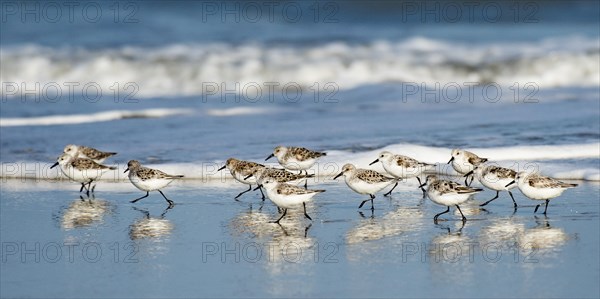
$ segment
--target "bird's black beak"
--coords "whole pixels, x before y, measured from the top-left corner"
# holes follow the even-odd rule
[[[507,187],[508,187],[513,184],[517,182],[514,180],[512,181],[506,185],[504,186]]]
[[[449,164],[454,160],[454,157],[450,157],[452,158],[446,163]]]
[[[220,171],[226,168],[226,164],[224,165],[217,170],[218,171]]]
[[[261,188],[262,187],[264,186],[261,184],[259,185],[255,188],[252,190],[255,191]]]
[[[253,176],[253,174],[251,174],[245,177],[244,176],[244,180],[246,180]]]
[[[124,172],[125,173],[129,171],[129,168],[126,168]]]
[[[265,160],[266,161],[275,156],[273,155],[275,154],[270,154]]]
[[[53,164],[50,168],[51,169],[57,166],[58,165],[60,164],[57,162]]]
[[[376,160],[370,163],[369,165],[372,165],[380,161],[378,160],[380,159],[376,159]]]
[[[467,177],[471,175],[471,173],[472,175],[474,171],[471,171],[467,173],[462,177]]]
[[[333,178],[333,180],[335,180],[339,177],[343,175],[343,172],[340,173]]]

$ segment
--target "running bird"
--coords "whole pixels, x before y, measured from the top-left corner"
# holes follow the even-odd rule
[[[462,212],[459,205],[467,201],[471,195],[484,190],[483,189],[464,186],[452,181],[439,179],[436,175],[428,175],[422,187],[428,184],[427,195],[431,201],[439,205],[447,206],[447,210],[434,216],[434,223],[437,224],[439,216],[449,212],[451,206],[455,206],[461,214],[463,223],[467,221],[467,219]]]
[[[272,223],[278,223],[287,214],[287,209],[296,207],[302,204],[304,211],[304,216],[311,221],[313,219],[306,213],[306,202],[311,201],[314,196],[319,193],[325,192],[325,190],[310,190],[285,183],[280,183],[273,179],[267,178],[258,188],[262,186],[265,188],[268,198],[279,208],[283,208],[283,214],[275,221]]]
[[[545,200],[545,209],[543,214],[546,215],[549,202],[549,200],[559,196],[567,189],[577,187],[577,184],[571,184],[562,182],[552,178],[539,175],[535,173],[521,172],[516,174],[515,179],[506,185],[506,188],[516,183],[523,194],[533,200]],[[536,213],[541,204],[537,204],[533,213]]]
[[[92,160],[96,162],[96,163],[100,163],[104,162],[107,158],[117,154],[118,153],[112,152],[105,152],[86,146],[69,144],[64,148],[63,152],[70,155],[74,157],[87,158]]]
[[[127,165],[127,169],[123,172],[129,172],[128,177],[132,184],[139,189],[148,192],[143,196],[129,202],[134,203],[149,196],[149,191],[158,191],[165,199],[169,204],[170,207],[174,205],[174,202],[166,197],[162,191],[160,190],[170,184],[174,179],[183,178],[183,175],[170,175],[156,169],[153,169],[142,166],[137,160],[130,160]]]
[[[375,171],[366,169],[358,169],[352,164],[345,164],[339,174],[334,177],[334,180],[343,175],[346,183],[352,190],[360,194],[368,194],[371,198],[361,202],[358,208],[360,209],[367,201],[371,200],[371,210],[374,210],[373,200],[375,197],[375,193],[380,191],[393,183],[397,182],[402,179],[396,178],[391,178],[383,175]]]
[[[422,184],[419,176],[427,169],[435,166],[436,165],[420,162],[410,157],[401,155],[395,155],[387,151],[384,151],[379,154],[379,158],[369,164],[372,165],[378,162],[381,162],[386,172],[396,178],[405,179],[415,177],[418,181],[419,186]],[[385,196],[391,195],[390,194],[398,184],[397,181],[393,188],[388,192],[383,195]],[[421,188],[424,197],[426,190]]]
[[[253,162],[235,159],[230,157],[222,167],[217,170],[220,171],[226,168],[228,169],[236,181],[249,185],[249,189],[238,194],[235,198],[236,200],[242,195],[247,192],[252,191],[252,184],[257,184],[258,185],[256,177],[253,177],[252,175],[256,169],[260,169],[265,167],[264,165]],[[266,200],[261,188],[258,189],[261,191],[262,199],[263,201]]]
[[[475,176],[482,185],[492,190],[496,191],[495,197],[479,205],[481,206],[485,206],[499,197],[499,191],[507,191],[512,199],[515,211],[518,206],[511,191],[509,191],[517,186],[515,185],[511,185],[507,187],[507,184],[514,180],[517,173],[512,169],[491,165],[482,165],[477,167],[472,171],[464,175],[465,177],[474,174]]]
[[[59,165],[63,174],[70,178],[72,180],[81,183],[80,193],[84,189],[86,184],[88,184],[86,193],[89,195],[90,191],[93,192],[95,187],[90,189],[92,182],[97,180],[107,171],[116,169],[116,167],[111,167],[99,164],[88,158],[74,157],[68,154],[64,153],[58,157],[57,162],[50,167],[51,169]]]
[[[448,164],[452,163],[453,169],[459,173],[459,174],[464,175],[474,170],[478,166],[484,163],[489,160],[486,158],[480,158],[475,154],[471,152],[459,149],[453,149],[451,153],[451,158],[448,163]],[[474,179],[471,175],[471,180],[472,181],[468,182],[469,177],[465,177],[465,185],[470,186],[470,185]]]
[[[304,170],[308,176],[307,170],[314,165],[319,158],[326,155],[326,153],[313,151],[302,147],[293,147],[277,146],[274,150],[272,154],[268,156],[265,160],[266,161],[273,157],[276,157],[278,161],[285,169],[290,170],[299,170],[301,175]],[[307,182],[305,182],[305,189],[307,186]]]

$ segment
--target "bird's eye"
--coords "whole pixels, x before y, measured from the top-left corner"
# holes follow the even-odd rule
[[[460,155],[460,152],[458,152],[457,155]]]

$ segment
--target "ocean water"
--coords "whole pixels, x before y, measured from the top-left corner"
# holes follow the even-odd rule
[[[509,2],[481,1],[469,14],[468,2],[260,2],[203,2],[87,2],[75,7],[72,21],[65,6],[54,7],[42,2],[8,2],[4,4],[0,40],[2,97],[0,115],[2,297],[152,297],[221,296],[436,297],[517,296],[598,297],[598,211],[600,171],[600,35],[599,4],[593,1]],[[447,165],[451,148],[467,148],[499,164],[521,170],[534,169],[546,175],[582,184],[551,204],[549,218],[532,217],[533,203],[518,195],[525,206],[516,213],[497,202],[489,212],[479,212],[460,232],[453,221],[435,227],[430,221],[438,207],[422,202],[410,181],[390,200],[383,200],[372,218],[356,213],[359,196],[332,178],[347,161],[366,168],[382,149],[438,164],[436,173],[456,175]],[[259,213],[255,194],[241,204],[231,198],[245,187],[232,182],[227,171],[216,171],[229,156],[262,162],[276,145],[298,145],[329,152],[313,169],[317,177],[311,184],[328,190],[311,208],[318,217],[304,238],[305,221],[284,223],[288,232],[264,223],[277,212],[268,201]],[[403,262],[401,253],[413,245],[473,241],[480,247],[494,242],[531,243],[551,253],[539,263],[473,261]],[[49,169],[66,144],[82,144],[120,153],[106,162],[120,167],[118,171],[107,173],[98,184],[96,199],[89,207],[78,198],[77,184],[63,180],[57,169]],[[298,246],[337,250],[335,263],[259,259],[236,262],[201,259],[212,244],[250,244],[253,240]],[[161,199],[154,196],[141,202],[140,212],[125,200],[138,195],[122,172],[130,158],[171,173],[185,174],[186,180],[171,187],[175,202],[182,203],[163,215]],[[59,261],[23,262],[11,246],[60,243],[73,241],[103,244],[100,263]],[[135,263],[111,263],[111,241],[145,250]],[[75,281],[63,289],[64,279],[49,277],[58,270]],[[513,293],[494,284],[502,275],[504,284],[519,285]],[[574,289],[565,277],[586,274]],[[77,284],[85,277],[97,281],[93,286]],[[24,8],[39,12],[39,20],[32,14],[22,14]],[[144,222],[146,209],[156,221]],[[95,8],[103,13],[97,18],[91,12]],[[54,19],[53,8],[64,13]],[[164,234],[145,236],[154,229]],[[105,287],[116,283],[120,290]],[[401,282],[404,290],[393,290]]]

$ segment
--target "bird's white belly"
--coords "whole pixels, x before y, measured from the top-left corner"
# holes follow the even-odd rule
[[[232,173],[232,174],[235,180],[244,184],[252,185],[253,184],[257,184],[257,178],[254,176],[249,177],[248,179],[243,179],[248,176],[246,175],[244,175],[238,172],[234,173],[236,174]]]
[[[551,199],[559,196],[563,193],[565,189],[561,188],[535,188],[527,184],[524,186],[519,186],[519,188],[524,195],[531,199],[540,200]]]
[[[280,163],[285,169],[290,170],[304,170],[308,169],[314,165],[316,161],[316,159],[310,159],[303,161],[299,161],[295,159],[291,158],[286,161],[280,161]]]
[[[135,186],[139,189],[145,191],[155,191],[163,188],[170,184],[173,181],[170,179],[154,179],[142,180],[137,177],[133,177],[129,176],[130,180],[134,186]]]
[[[513,184],[507,188],[506,185],[512,182],[513,180],[512,178],[502,179],[498,179],[497,177],[493,176],[485,176],[483,177],[477,176],[478,181],[484,186],[487,188],[497,191],[507,190],[511,190],[517,186],[517,184]]]
[[[474,170],[474,166],[470,163],[466,161],[458,160],[460,159],[455,159],[452,163],[454,170],[461,174],[465,174],[473,170]]]
[[[439,205],[448,206],[458,205],[463,203],[467,201],[472,194],[446,194],[442,195],[438,192],[434,191],[428,191],[427,194],[431,201]]]
[[[386,182],[376,183],[371,184],[358,179],[354,180],[350,180],[346,179],[346,182],[349,187],[354,191],[360,194],[373,194],[379,191],[380,191],[390,185],[393,181]]]
[[[388,173],[397,178],[411,178],[419,176],[423,171],[423,167],[405,167],[389,165],[383,164],[384,168]]]
[[[106,170],[91,169],[87,170],[80,171],[73,167],[69,167],[65,169],[65,168],[61,167],[61,171],[62,171],[64,175],[77,182],[86,183],[92,180],[98,180]]]
[[[274,190],[266,190],[267,196],[273,203],[279,207],[284,209],[296,207],[302,204],[302,203],[310,201],[317,193],[312,193],[293,195],[283,195],[279,194]]]

